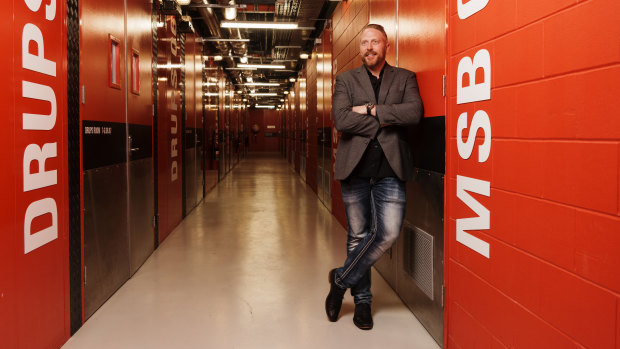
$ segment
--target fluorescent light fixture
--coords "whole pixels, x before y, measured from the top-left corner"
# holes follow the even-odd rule
[[[281,103],[282,102],[286,101],[284,99],[280,99]]]
[[[266,69],[284,69],[285,67],[284,65],[280,65],[262,64],[238,64],[237,67],[240,68],[247,68]]]
[[[307,59],[309,58],[309,54],[305,53],[301,53],[300,56],[301,59]]]
[[[256,29],[280,29],[284,30],[289,29],[298,29],[298,24],[294,22],[273,22],[241,21],[222,21],[220,25],[223,28],[233,28]]]
[[[278,83],[267,83],[253,82],[249,82],[241,85],[250,86],[279,86],[282,84]]]
[[[221,9],[236,8],[247,8],[247,4],[234,4],[234,3],[226,5],[227,4],[212,4],[206,3],[206,0],[203,0],[203,4],[197,3],[191,4],[191,6],[189,7],[196,8],[206,8],[210,9],[215,8]]]
[[[177,0],[178,5],[189,5],[191,2],[191,0]]]
[[[182,68],[182,65],[180,64],[176,64],[169,63],[161,65],[158,64],[157,68],[160,69],[178,69]]]
[[[253,96],[276,96],[279,94],[275,93],[251,93],[248,95]]]
[[[203,42],[248,42],[251,40],[249,39],[236,39],[218,38],[205,38],[207,39],[202,39]]]
[[[259,68],[247,67],[228,67],[224,69],[228,70],[256,70]]]
[[[293,77],[292,77],[288,79],[290,80],[288,81],[292,82],[296,82],[296,79]]]
[[[256,108],[271,109],[275,109],[275,106],[271,105],[260,105],[256,104],[255,107]]]
[[[219,55],[215,55],[217,56],[214,56],[214,61],[219,61],[223,60],[223,56]]]
[[[285,96],[287,94],[289,94],[289,91],[284,91]]]
[[[219,96],[219,93],[204,93],[204,96]]]

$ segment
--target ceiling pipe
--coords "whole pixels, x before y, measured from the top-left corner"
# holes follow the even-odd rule
[[[203,20],[211,36],[215,38],[222,38],[222,34],[219,23],[214,13],[212,8],[198,7],[197,9]],[[229,58],[229,43],[232,48],[234,55],[243,56],[247,51],[247,46],[242,42],[237,42],[215,41],[216,46],[226,60],[229,66],[234,66],[234,62]],[[230,30],[229,39],[242,39],[239,29]],[[197,4],[204,4],[204,0],[192,0],[192,3]],[[235,1],[228,1],[229,4],[233,5]]]

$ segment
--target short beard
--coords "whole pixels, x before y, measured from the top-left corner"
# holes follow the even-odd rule
[[[362,62],[364,66],[371,70],[380,65],[381,65],[384,60],[382,60],[378,58],[376,62],[372,65],[367,64],[367,62],[365,59],[365,57],[361,57]]]

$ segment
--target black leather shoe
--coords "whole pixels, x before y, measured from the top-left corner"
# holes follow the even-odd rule
[[[342,302],[346,289],[343,289],[335,283],[335,270],[337,269],[332,269],[329,274],[330,291],[326,299],[325,304],[325,308],[327,316],[330,322],[334,322],[338,320],[339,313],[341,308]]]
[[[363,330],[369,330],[373,328],[373,321],[371,311],[371,304],[366,303],[355,304],[355,308],[353,320],[354,324],[359,328]]]

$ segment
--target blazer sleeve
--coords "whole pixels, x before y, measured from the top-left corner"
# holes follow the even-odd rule
[[[376,105],[377,116],[382,126],[383,125],[408,125],[418,123],[423,115],[423,104],[419,92],[419,90],[415,73],[407,71],[408,75],[405,81],[405,86],[402,101],[402,103],[386,105]]]
[[[352,111],[352,100],[350,92],[343,75],[336,76],[332,105],[332,110],[335,129],[341,132],[349,133],[370,138],[374,137],[377,133],[380,127],[379,122],[374,117],[364,114],[360,114]]]

